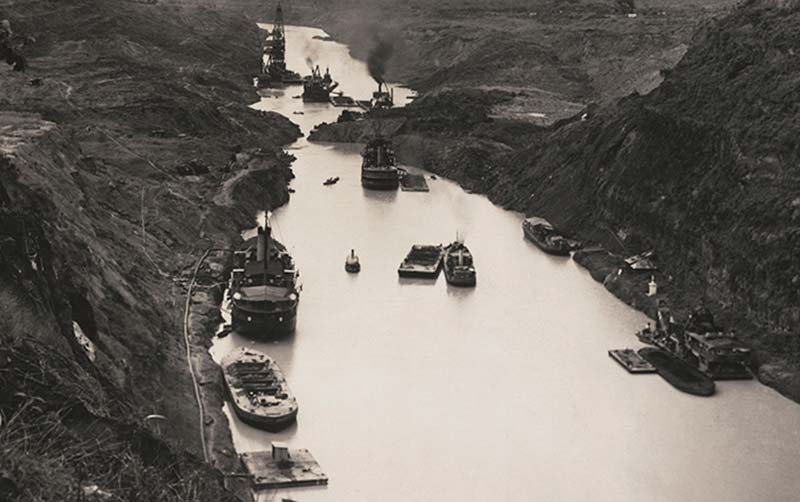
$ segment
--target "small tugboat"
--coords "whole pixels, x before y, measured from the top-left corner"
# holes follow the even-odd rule
[[[328,186],[336,184],[339,180],[340,179],[337,175],[337,177],[331,177],[327,179],[323,182],[323,185]]]
[[[468,287],[474,287],[476,284],[476,273],[472,255],[468,248],[461,241],[457,240],[444,248],[444,253],[443,266],[445,277],[448,283],[455,286]]]
[[[361,268],[359,259],[355,253],[352,249],[351,252],[346,259],[345,266],[345,270],[350,273],[356,273],[360,272]]]
[[[292,258],[281,245],[271,239],[271,230],[268,223],[264,228],[259,227],[257,237],[245,243],[244,249],[234,254],[235,262],[229,287],[231,302],[232,328],[238,333],[260,339],[290,334],[295,330],[300,290],[298,273]]]
[[[567,256],[570,254],[571,248],[570,242],[562,236],[556,232],[552,224],[543,218],[537,217],[531,217],[524,220],[523,225],[524,235],[546,253],[554,255]]]
[[[312,70],[312,74],[304,79],[304,91],[302,96],[303,102],[311,102],[330,103],[330,94],[339,84],[334,82],[328,68],[323,76],[320,72],[319,65]]]
[[[385,190],[395,190],[399,187],[401,172],[397,166],[394,152],[391,141],[377,132],[369,141],[362,152],[362,159],[361,182],[363,187],[368,189]]]
[[[413,245],[406,257],[400,265],[398,269],[398,275],[401,277],[410,277],[437,278],[441,269],[444,251],[442,245]]]
[[[661,349],[648,347],[640,349],[638,353],[656,368],[658,374],[674,387],[686,393],[701,396],[712,396],[715,391],[715,383],[711,378],[677,357]]]
[[[268,355],[246,347],[242,347],[224,357],[221,363],[225,386],[235,414],[244,422],[251,426],[273,432],[277,432],[285,428],[295,421],[298,411],[298,405],[296,399],[292,394],[279,367]]]

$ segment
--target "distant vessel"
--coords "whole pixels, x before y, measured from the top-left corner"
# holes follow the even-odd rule
[[[345,266],[345,270],[350,273],[356,273],[360,272],[361,268],[359,259],[355,253],[352,249],[351,252],[346,259]]]
[[[255,78],[256,87],[267,87],[284,85],[289,84],[299,84],[303,82],[302,77],[297,73],[287,69],[285,60],[286,40],[282,9],[280,2],[277,3],[275,20],[272,31],[266,29],[267,35],[262,47],[261,70],[260,74]],[[266,62],[263,60],[266,56]]]
[[[252,426],[274,432],[280,431],[295,421],[299,409],[296,399],[292,394],[279,367],[268,355],[246,347],[243,347],[223,357],[221,364],[225,386],[235,414],[244,422]]]
[[[292,258],[283,247],[271,239],[271,230],[268,224],[263,228],[259,227],[257,237],[247,242],[243,251],[236,252],[236,264],[231,276],[230,292],[231,300],[232,328],[239,333],[257,338],[266,338],[288,334],[294,331],[296,324],[300,290],[299,277]]]
[[[523,221],[523,229],[525,236],[545,252],[554,255],[568,256],[571,250],[571,246],[568,240],[556,232],[552,224],[543,218],[537,217],[530,217]]]
[[[402,277],[411,277],[434,278],[438,277],[441,268],[444,251],[442,245],[414,245],[398,268],[398,275]]]
[[[384,137],[380,133],[376,133],[369,141],[362,152],[362,158],[361,181],[363,187],[368,189],[385,190],[396,190],[399,186],[401,171],[397,166],[394,152],[391,140]]]
[[[374,93],[369,107],[374,110],[382,110],[391,109],[393,106],[393,90],[389,90],[389,86],[382,82],[378,82],[378,90]]]
[[[303,83],[304,87],[302,98],[304,102],[318,102],[327,103],[331,101],[330,94],[339,84],[334,82],[330,74],[329,69],[326,69],[325,75],[321,75],[319,65],[312,69],[312,74],[304,79]]]
[[[472,255],[468,248],[461,242],[457,240],[446,247],[444,252],[443,267],[445,276],[448,283],[455,286],[472,287],[476,285],[476,272]]]
[[[323,185],[328,186],[336,184],[339,180],[340,179],[337,175],[337,177],[331,177],[327,179],[323,182]]]
[[[714,381],[709,377],[684,361],[664,350],[648,347],[639,350],[639,354],[656,368],[658,374],[674,387],[684,392],[701,396],[712,396],[715,391]]]

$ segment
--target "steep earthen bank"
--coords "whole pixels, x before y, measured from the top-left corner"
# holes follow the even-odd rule
[[[300,134],[286,117],[250,110],[246,103],[257,100],[248,77],[258,56],[257,29],[245,16],[188,6],[152,5],[121,1],[78,0],[55,8],[48,2],[12,2],[4,5],[0,18],[10,18],[16,31],[36,41],[26,46],[30,67],[25,75],[0,67],[0,306],[3,320],[0,365],[0,499],[61,500],[92,484],[125,500],[233,500],[220,471],[202,464],[198,411],[186,358],[183,331],[185,291],[198,258],[209,248],[230,249],[258,209],[286,203],[291,160],[281,149]],[[224,266],[224,252],[201,266],[192,306],[190,348],[205,403],[205,424],[213,464],[227,473],[236,462],[221,403],[218,375],[206,349],[215,319],[203,319],[201,304],[214,297]],[[76,324],[94,344],[94,355],[86,352],[75,337]]]
[[[432,92],[405,109],[392,111],[390,117],[404,124],[397,129],[395,141],[401,160],[457,180],[467,189],[487,194],[494,203],[530,214],[545,215],[565,231],[621,256],[654,248],[659,256],[661,293],[681,317],[698,301],[706,300],[723,323],[732,327],[755,348],[754,366],[760,379],[794,400],[800,400],[800,311],[798,305],[798,208],[797,147],[783,133],[795,127],[797,90],[793,83],[798,70],[790,35],[798,22],[797,6],[752,2],[702,29],[681,63],[665,74],[664,84],[647,96],[633,95],[602,108],[588,107],[582,115],[544,127],[492,117],[492,108],[514,97],[509,93],[451,89]],[[642,298],[646,278],[637,276],[610,278],[606,272],[618,270],[619,256],[603,254],[577,256],[610,290],[638,308],[652,309],[652,302]],[[313,138],[324,141],[358,137],[357,124],[322,126]]]

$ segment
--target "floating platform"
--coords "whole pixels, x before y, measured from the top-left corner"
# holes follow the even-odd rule
[[[259,489],[268,489],[309,486],[319,486],[328,484],[328,478],[310,452],[305,449],[290,450],[283,443],[273,442],[271,451],[259,451],[240,454],[240,459],[248,473],[252,477],[254,488]]]
[[[607,354],[630,373],[635,374],[641,374],[656,373],[656,368],[649,362],[632,349],[619,349],[615,350],[609,350]]]
[[[401,188],[403,191],[418,192],[429,192],[430,190],[424,175],[411,174],[407,174],[401,178]]]

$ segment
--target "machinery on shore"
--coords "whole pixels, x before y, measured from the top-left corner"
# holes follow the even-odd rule
[[[751,379],[753,375],[746,369],[751,350],[740,343],[733,332],[726,332],[715,324],[713,316],[707,308],[703,306],[694,309],[690,314],[687,324],[683,326],[677,323],[672,316],[670,309],[660,300],[658,308],[656,324],[654,328],[648,324],[644,329],[637,333],[637,337],[644,343],[656,346],[688,363],[715,380],[734,379]]]
[[[303,83],[302,77],[297,73],[288,69],[285,61],[286,43],[286,38],[281,5],[278,1],[273,30],[266,30],[267,34],[262,46],[261,71],[255,78],[256,87],[261,88]]]

